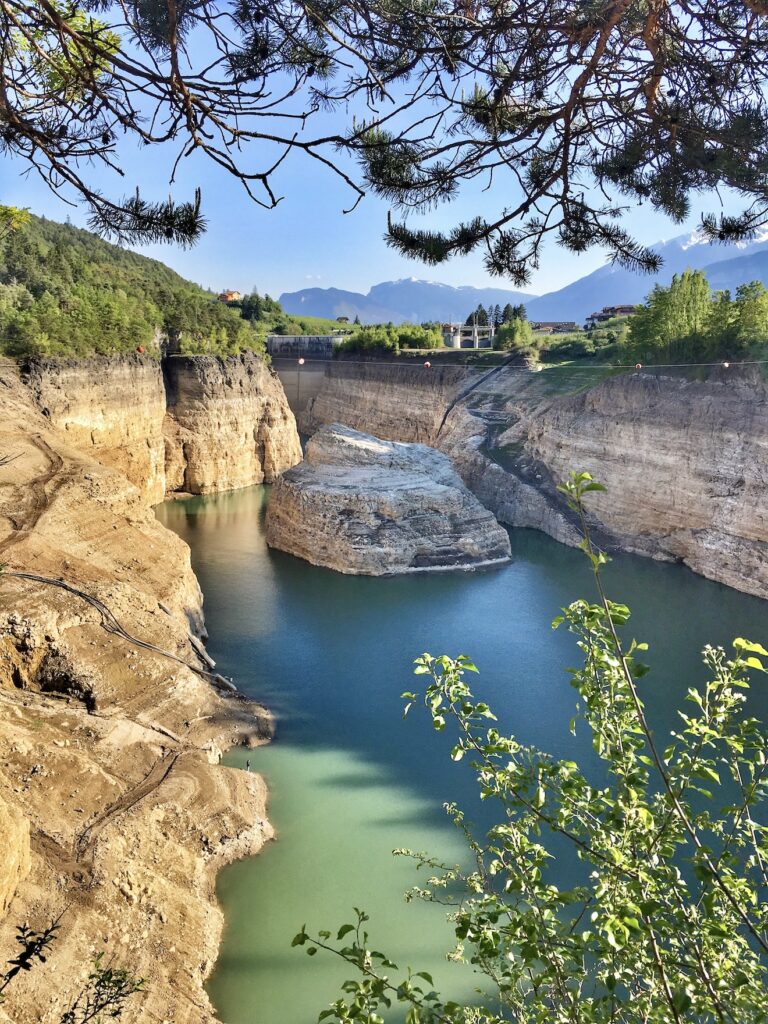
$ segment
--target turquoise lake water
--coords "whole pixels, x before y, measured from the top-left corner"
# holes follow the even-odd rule
[[[243,766],[247,755],[269,783],[271,819],[279,836],[260,856],[224,869],[218,886],[227,924],[219,961],[208,989],[225,1024],[310,1024],[338,994],[338,985],[351,973],[325,954],[310,958],[289,943],[300,927],[333,929],[350,919],[352,906],[366,908],[374,947],[387,951],[396,962],[435,972],[445,995],[470,997],[474,980],[469,970],[444,961],[453,936],[440,908],[403,903],[403,891],[423,880],[408,860],[391,856],[394,848],[432,850],[449,862],[464,859],[464,847],[442,811],[443,801],[456,800],[481,827],[488,811],[477,802],[470,770],[449,760],[450,738],[433,732],[422,713],[403,721],[401,693],[418,685],[411,672],[413,658],[422,652],[471,655],[481,669],[474,688],[494,707],[505,730],[556,754],[591,760],[591,746],[583,726],[573,738],[567,728],[576,703],[565,669],[579,660],[573,636],[549,626],[559,609],[579,596],[594,597],[585,556],[533,531],[512,531],[513,564],[485,572],[382,578],[349,577],[317,568],[266,547],[262,522],[269,488],[253,488],[229,494],[162,505],[157,516],[191,546],[194,567],[204,591],[210,654],[243,691],[267,704],[278,715],[277,741],[255,752],[232,751],[226,762]],[[704,680],[699,653],[706,643],[728,644],[737,635],[768,641],[768,604],[703,579],[681,567],[621,555],[605,570],[608,594],[632,607],[631,634],[652,644],[646,661],[656,669],[643,680],[643,693],[655,730],[670,729],[688,686]],[[752,692],[752,711],[768,720],[768,689]]]

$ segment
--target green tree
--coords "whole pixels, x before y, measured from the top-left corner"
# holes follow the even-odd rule
[[[629,343],[639,357],[664,359],[687,359],[706,353],[710,343],[709,331],[712,321],[712,297],[705,275],[700,271],[685,270],[681,275],[675,274],[669,287],[655,286],[644,305],[640,306],[628,322]]]
[[[711,352],[728,351],[734,346],[736,339],[736,311],[729,290],[724,290],[716,293],[713,297],[706,333],[709,341],[709,348]]]
[[[243,308],[227,308],[212,296],[159,263],[110,245],[91,233],[26,215],[4,236],[0,227],[0,353],[19,356],[28,354],[74,356],[134,352],[138,347],[157,355],[161,338],[173,349],[190,353],[207,352],[225,355],[245,349],[264,351],[263,330],[258,330],[262,307],[281,309],[275,301],[248,296]]]
[[[734,305],[735,320],[734,333],[736,343],[741,347],[746,347],[752,344],[768,341],[768,291],[760,281],[754,281],[750,283],[740,285],[737,289]]]
[[[589,775],[572,761],[555,758],[502,731],[488,705],[474,697],[466,678],[477,670],[467,657],[419,657],[415,672],[427,683],[423,694],[405,693],[406,711],[422,700],[435,730],[451,732],[452,760],[471,759],[482,797],[497,807],[497,822],[485,837],[474,837],[457,806],[447,810],[467,840],[472,868],[466,870],[405,850],[432,875],[413,896],[449,904],[457,942],[450,959],[471,963],[479,979],[478,998],[469,1005],[443,999],[428,973],[403,970],[370,944],[363,911],[331,937],[329,930],[310,937],[304,928],[293,941],[313,955],[320,948],[335,953],[356,972],[320,1020],[381,1024],[391,1005],[405,1006],[409,1024],[551,1024],[762,1024],[766,1019],[766,970],[768,966],[768,833],[764,824],[768,743],[764,726],[745,713],[745,692],[754,673],[763,673],[768,650],[739,638],[730,658],[722,648],[705,647],[706,683],[690,690],[674,731],[664,742],[651,731],[645,709],[647,668],[640,662],[647,645],[624,639],[630,610],[606,596],[601,571],[608,559],[590,540],[584,508],[585,496],[603,488],[587,474],[575,474],[563,489],[585,532],[582,547],[594,570],[597,601],[574,601],[556,621],[575,633],[585,661],[570,674],[580,702],[572,727],[587,725],[602,769]],[[557,884],[547,867],[566,845],[584,868],[569,889]]]
[[[496,333],[494,343],[495,348],[508,351],[525,348],[531,345],[533,341],[533,331],[528,321],[519,318],[515,318],[500,326]]]
[[[514,308],[511,303],[507,303],[503,308],[502,313],[502,323],[508,323],[515,318],[515,313]]]
[[[480,303],[472,313],[470,313],[465,322],[465,326],[472,326],[485,327],[489,326],[489,318],[488,313],[483,305]]]
[[[436,325],[425,325],[404,324],[400,325],[386,324],[387,325],[362,326],[335,348],[335,355],[342,355],[352,353],[363,353],[386,356],[397,355],[402,348],[417,349],[435,349],[443,346],[442,334]]]
[[[669,288],[656,285],[645,302],[628,321],[628,345],[638,357],[647,358],[690,360],[712,358],[768,341],[768,291],[759,280],[739,286],[734,300],[728,290],[711,295],[704,273],[700,271],[685,271],[681,276],[675,275]]]

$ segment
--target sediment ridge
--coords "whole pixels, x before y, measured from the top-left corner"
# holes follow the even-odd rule
[[[350,416],[353,426],[393,440],[413,441],[414,424],[406,409],[419,409],[418,430],[431,425],[425,440],[449,454],[469,489],[506,525],[540,529],[567,545],[580,542],[578,527],[556,487],[572,470],[587,470],[608,487],[605,494],[589,496],[590,522],[599,540],[609,548],[682,562],[701,575],[768,599],[768,388],[757,368],[735,364],[712,372],[706,380],[694,380],[663,371],[626,373],[594,383],[594,371],[566,368],[537,372],[510,365],[482,381],[474,370],[476,387],[463,400],[455,401],[472,383],[466,372],[449,388],[420,366],[370,364],[363,368],[329,366],[326,384],[301,418],[304,423],[342,422],[356,403],[366,412]]]
[[[196,435],[184,417],[193,400],[203,411],[224,395],[229,403],[219,421],[201,416],[197,451],[187,453],[182,486],[208,490],[221,466],[219,431],[231,430],[224,443],[252,452],[241,473],[223,476],[228,486],[270,478],[299,456],[298,439],[278,380],[252,357],[177,364],[175,400],[169,404],[160,364],[137,358],[58,365],[49,361],[18,367],[13,361],[0,361],[0,484],[0,654],[0,745],[0,823],[5,843],[0,879],[0,957],[15,956],[15,926],[24,920],[38,930],[60,917],[60,930],[46,962],[16,977],[5,993],[0,1019],[21,1024],[60,1020],[100,954],[146,979],[146,989],[129,1001],[123,1020],[207,1024],[216,1017],[202,986],[216,959],[222,923],[214,892],[215,874],[225,862],[257,852],[273,833],[266,817],[266,790],[260,776],[219,766],[221,752],[234,744],[255,745],[269,740],[273,721],[266,710],[241,698],[210,667],[203,648],[202,598],[185,543],[157,523],[149,505],[167,489],[168,416],[175,420],[171,445],[190,446]],[[138,650],[126,633],[152,646]]]

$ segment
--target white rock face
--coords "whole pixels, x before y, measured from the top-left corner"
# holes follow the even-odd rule
[[[373,575],[474,568],[507,562],[511,556],[508,534],[462,483],[448,456],[420,444],[390,442],[335,424],[324,427],[308,441],[305,461],[284,474],[275,484],[267,515],[267,542],[273,547],[343,573]]]

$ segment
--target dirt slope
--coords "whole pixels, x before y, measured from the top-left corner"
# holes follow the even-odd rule
[[[99,951],[148,979],[146,992],[134,998],[126,1020],[201,1022],[215,1019],[202,985],[216,955],[222,921],[213,893],[215,872],[228,860],[257,851],[272,832],[265,818],[265,788],[259,776],[217,766],[220,751],[237,742],[259,743],[271,733],[270,716],[172,660],[136,647],[106,629],[98,609],[57,587],[12,577],[14,570],[63,580],[105,602],[127,631],[200,668],[188,631],[202,631],[201,597],[185,544],[158,524],[137,490],[120,474],[65,446],[38,410],[13,363],[0,363],[0,453],[12,458],[0,471],[0,559],[8,567],[0,582],[0,819],[5,845],[0,881],[0,956],[6,961],[14,952],[14,925],[24,920],[40,928],[61,914],[61,933],[47,964],[15,979],[1,1012],[16,1023],[57,1021]]]

